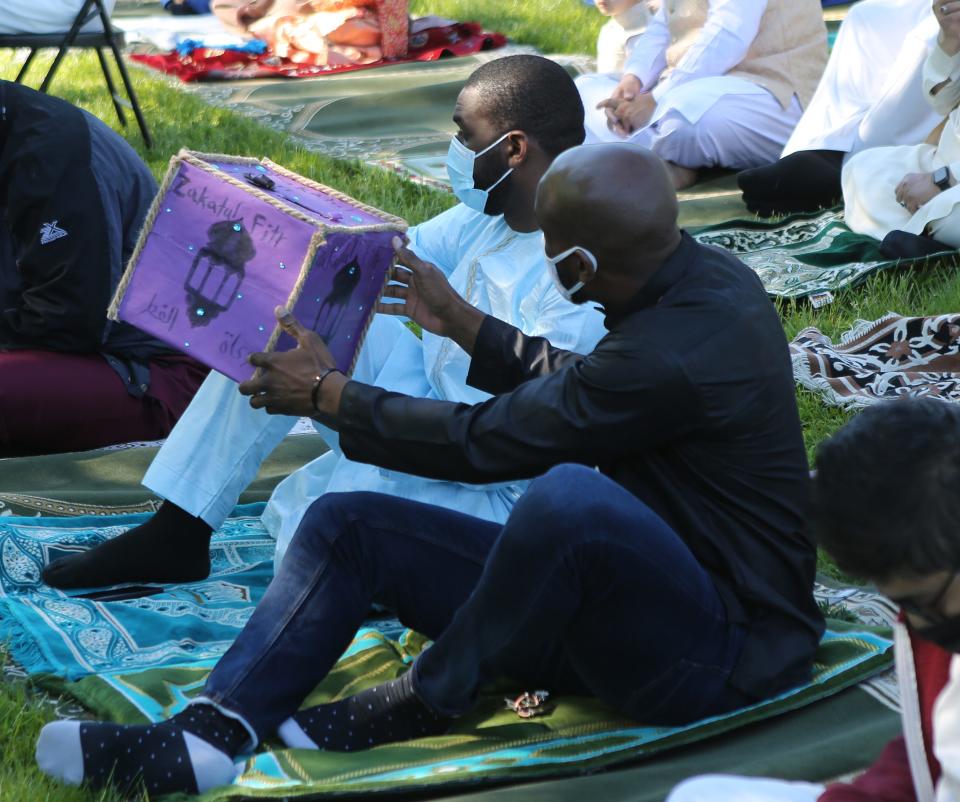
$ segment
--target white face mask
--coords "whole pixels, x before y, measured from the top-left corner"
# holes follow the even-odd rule
[[[496,182],[486,189],[475,188],[474,165],[475,161],[501,142],[510,134],[508,132],[478,153],[474,152],[455,137],[451,140],[447,156],[446,165],[453,192],[460,201],[470,208],[481,213],[485,213],[489,193],[501,183],[513,172],[513,168],[508,169]]]
[[[556,265],[577,251],[583,254],[592,266],[595,276],[598,269],[598,263],[596,257],[586,248],[579,246],[574,246],[553,257],[545,256],[549,273],[559,293],[568,301],[572,301],[575,294],[584,287],[586,282],[580,280],[570,288],[565,287],[560,279]]]

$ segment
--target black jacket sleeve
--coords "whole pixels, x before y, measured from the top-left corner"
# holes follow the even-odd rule
[[[20,287],[18,304],[0,311],[0,348],[44,348],[64,352],[94,352],[100,348],[107,321],[105,311],[110,301],[112,247],[100,195],[94,176],[88,165],[72,165],[62,175],[56,191],[39,199],[29,191],[30,165],[18,167],[8,185],[5,201],[8,226],[13,237]]]
[[[626,456],[635,456],[662,443],[682,436],[696,425],[700,414],[700,399],[675,357],[652,350],[642,339],[622,340],[610,336],[590,355],[543,377],[529,379],[510,392],[473,406],[404,396],[352,381],[344,386],[338,417],[341,447],[348,458],[430,478],[479,483],[531,478],[560,463],[571,462],[595,466]],[[506,373],[517,376],[521,374],[508,363]]]
[[[583,359],[582,355],[553,347],[545,338],[527,336],[520,330],[494,317],[488,315],[481,326],[474,349],[467,379],[468,384],[491,394],[509,392],[527,380],[551,374]]]

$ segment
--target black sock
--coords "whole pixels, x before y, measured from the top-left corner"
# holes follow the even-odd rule
[[[36,757],[41,770],[47,774],[70,784],[84,784],[96,788],[113,785],[132,793],[142,785],[151,796],[176,792],[196,794],[231,781],[235,774],[233,758],[249,740],[248,732],[240,723],[223,715],[211,706],[199,704],[189,707],[169,720],[158,724],[129,726],[103,722],[57,721],[44,727],[37,744]]]
[[[140,582],[172,583],[198,581],[208,577],[210,569],[209,545],[213,529],[201,519],[197,518],[166,500],[148,521],[85,552],[59,559],[45,568],[42,577],[44,582],[53,587],[64,589],[93,587]]]
[[[763,216],[801,212],[810,212],[836,205],[842,198],[841,176],[844,153],[840,151],[824,150],[797,151],[770,165],[743,171],[737,175],[737,181],[748,209]]]
[[[916,235],[900,230],[893,230],[888,233],[881,242],[879,250],[882,256],[887,259],[915,259],[944,253],[955,249],[926,235]]]
[[[374,747],[380,744],[442,734],[448,730],[452,719],[435,713],[417,696],[412,687],[412,672],[408,671],[400,678],[366,690],[342,700],[300,711],[281,725],[277,734],[288,747],[321,749],[327,751],[355,751]]]

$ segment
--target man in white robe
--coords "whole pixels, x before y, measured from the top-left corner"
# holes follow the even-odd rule
[[[840,177],[843,164],[850,156],[866,148],[921,143],[942,119],[925,100],[923,89],[923,65],[939,31],[929,0],[862,0],[851,7],[841,25],[825,72],[815,93],[777,162],[743,172],[737,177],[748,209],[765,216],[810,211],[835,205],[842,195]]]
[[[0,35],[19,34],[38,34],[65,33],[69,31],[83,5],[83,0],[1,0],[0,5]],[[99,17],[95,17],[80,30],[89,31],[103,30]],[[103,0],[108,14],[112,12],[116,0]]]
[[[934,14],[940,26],[940,33],[925,62],[923,73],[923,95],[939,118],[948,118],[935,144],[922,144],[866,149],[853,156],[843,168],[842,183],[846,222],[852,230],[882,240],[892,232],[905,232],[912,235],[927,235],[937,241],[930,246],[934,250],[941,244],[950,248],[960,248],[960,145],[960,24],[960,2],[941,0],[934,4]]]
[[[695,182],[698,169],[718,166],[741,170],[776,160],[813,94],[827,60],[826,30],[818,0],[665,0],[628,59],[622,79],[610,98],[601,104],[608,116],[609,130],[601,139],[625,138],[649,148],[670,164],[675,185],[681,189]]]
[[[553,284],[543,257],[543,240],[533,214],[537,183],[557,154],[583,141],[583,108],[572,80],[563,68],[545,58],[523,55],[494,60],[477,69],[461,92],[453,118],[460,128],[447,163],[458,196],[466,202],[409,231],[410,247],[422,259],[434,262],[469,303],[557,346],[588,353],[605,333],[599,311],[567,302]],[[252,409],[231,380],[212,372],[147,471],[143,484],[165,500],[152,520],[90,551],[54,562],[44,571],[44,580],[55,587],[85,587],[132,582],[182,582],[204,578],[209,572],[208,538],[228,515],[264,460],[297,420]],[[283,551],[309,504],[323,493],[344,490],[373,490],[445,507],[496,522],[504,522],[525,484],[477,486],[426,480],[352,462],[340,454],[335,433],[316,424],[332,450],[293,474],[278,487],[263,519]],[[456,343],[425,332],[421,341],[395,318],[379,316],[374,321],[360,354],[353,378],[406,394],[473,404],[489,396],[466,385],[470,358]],[[461,168],[464,156],[470,165],[467,176]]]

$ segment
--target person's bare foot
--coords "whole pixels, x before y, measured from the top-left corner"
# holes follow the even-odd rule
[[[686,189],[692,186],[696,183],[698,176],[698,171],[687,168],[668,162],[667,167],[676,190],[679,191]]]

